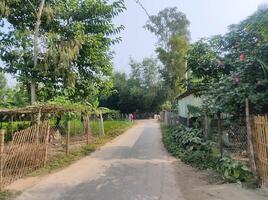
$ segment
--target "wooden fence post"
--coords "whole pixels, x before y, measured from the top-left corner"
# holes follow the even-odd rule
[[[221,122],[221,113],[219,112],[217,112],[217,124],[219,137],[220,149],[220,153],[222,158],[223,156],[223,141],[222,134],[222,130],[220,129],[222,129],[221,125],[222,127]]]
[[[45,151],[44,166],[45,166],[47,162],[48,152],[49,138],[50,130],[50,126],[48,121],[46,126],[47,126],[46,134],[45,143]]]
[[[100,119],[101,133],[103,137],[105,135],[104,126],[102,113],[100,113]]]
[[[84,113],[83,116],[83,121],[84,133],[87,137],[87,146],[90,142],[91,130],[90,126],[90,122],[88,113]]]
[[[69,153],[70,138],[70,121],[68,118],[67,125],[67,130],[66,145],[66,155],[70,154]]]
[[[2,191],[4,186],[3,183],[3,175],[4,159],[3,160],[4,153],[4,144],[5,130],[0,130],[0,191]]]
[[[256,166],[254,153],[253,142],[252,128],[250,122],[251,124],[250,115],[249,106],[249,102],[248,98],[246,98],[245,103],[246,120],[247,134],[248,150],[250,165],[252,172],[255,177],[257,177],[257,171]]]
[[[88,118],[87,145],[89,145],[90,144],[90,140],[91,140],[91,126],[90,126],[90,120]],[[89,118],[89,117],[88,117]]]
[[[10,129],[12,130],[10,130],[12,137],[13,135],[13,115],[11,115],[10,118]]]
[[[187,112],[187,127],[190,127],[190,114],[191,113]]]
[[[205,114],[204,119],[204,135],[205,139],[208,139],[209,137],[209,122],[207,114]]]

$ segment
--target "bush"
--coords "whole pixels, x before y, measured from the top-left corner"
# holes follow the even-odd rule
[[[216,170],[222,175],[224,179],[230,182],[237,182],[237,180],[244,182],[252,179],[252,174],[249,168],[244,165],[243,163],[239,162],[236,161],[229,157],[224,157],[220,159],[219,159],[218,163],[216,167]]]
[[[234,160],[229,157],[225,157],[221,158],[217,146],[217,144],[211,141],[205,141],[202,137],[203,133],[199,129],[191,128],[186,128],[179,126],[175,128],[170,128],[162,125],[163,136],[162,140],[167,150],[174,156],[180,158],[184,162],[193,166],[200,169],[213,169],[220,173],[224,179],[224,180],[228,182],[247,181],[251,179],[252,175],[249,169],[242,163]]]

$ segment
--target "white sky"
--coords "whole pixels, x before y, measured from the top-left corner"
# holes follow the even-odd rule
[[[203,37],[207,37],[218,34],[223,34],[227,32],[227,27],[232,24],[239,22],[255,12],[260,4],[268,3],[268,0],[140,0],[149,13],[150,15],[155,14],[166,7],[170,7],[177,6],[179,10],[186,14],[191,23],[190,28],[192,41],[195,41]],[[145,13],[135,2],[135,0],[125,0],[128,10],[115,20],[117,24],[122,24],[125,26],[125,30],[121,34],[123,41],[119,44],[113,47],[113,49],[116,53],[114,61],[115,70],[123,72],[129,72],[128,62],[130,57],[140,60],[145,57],[153,56],[154,52],[156,39],[154,35],[143,28],[143,26],[148,19]]]
[[[177,6],[179,10],[186,14],[191,23],[190,28],[192,41],[195,41],[202,37],[207,37],[218,34],[223,34],[227,31],[227,27],[231,24],[237,23],[255,12],[259,4],[268,3],[268,0],[140,0],[143,4],[150,14],[157,14],[158,12],[166,7],[170,7]],[[145,57],[154,56],[154,52],[156,39],[154,35],[144,29],[143,26],[146,22],[148,18],[144,12],[135,2],[135,0],[125,0],[128,9],[115,20],[118,25],[122,24],[125,26],[125,30],[121,34],[123,41],[119,44],[112,47],[112,49],[116,54],[114,58],[114,64],[115,70],[123,72],[129,72],[128,62],[130,57],[139,60]],[[9,75],[8,80],[10,86],[14,86],[15,82]]]

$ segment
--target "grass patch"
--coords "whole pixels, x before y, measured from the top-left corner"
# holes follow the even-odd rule
[[[14,197],[17,197],[20,193],[20,192],[8,190],[4,190],[6,191],[1,191],[0,194],[0,200],[12,200],[16,198]]]
[[[92,143],[91,144],[80,147],[73,149],[71,149],[69,155],[66,155],[64,152],[56,154],[53,158],[49,160],[45,167],[41,168],[30,174],[28,175],[31,176],[36,176],[43,175],[47,174],[56,170],[62,169],[76,161],[88,155],[92,152],[123,133],[129,128],[132,126],[132,123],[124,121],[106,121],[105,123],[104,121],[105,132],[105,136],[103,137],[96,137],[98,134],[98,124],[93,124],[92,130],[93,134],[95,137]]]

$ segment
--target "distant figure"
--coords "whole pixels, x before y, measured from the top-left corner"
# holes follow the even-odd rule
[[[131,112],[129,115],[129,121],[132,122],[133,122],[133,114]]]

